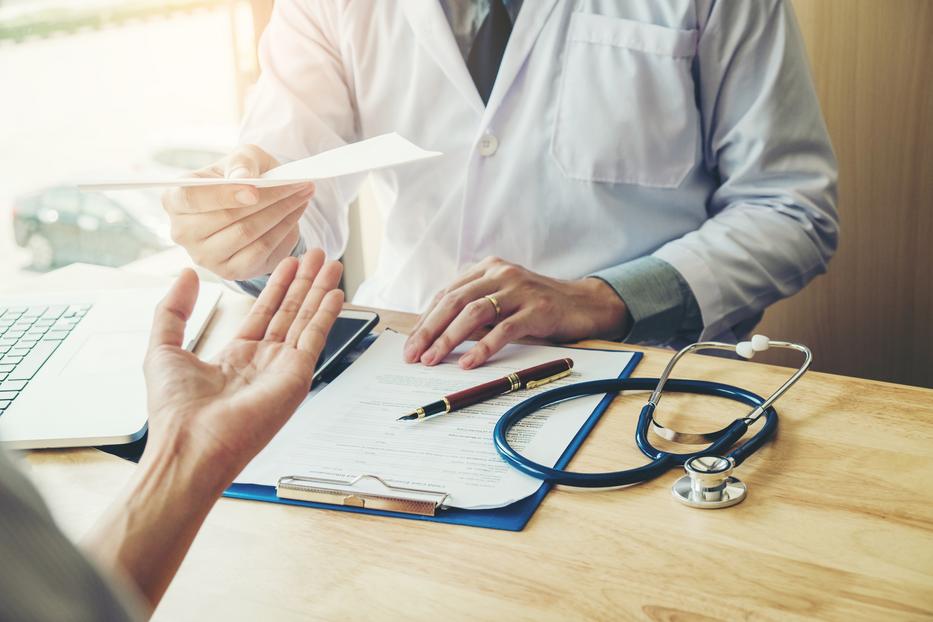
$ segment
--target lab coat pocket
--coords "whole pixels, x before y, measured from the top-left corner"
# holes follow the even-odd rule
[[[552,155],[566,176],[581,180],[669,188],[678,186],[695,164],[699,134],[699,120],[695,102],[691,63],[696,52],[697,31],[679,30],[601,15],[575,13],[572,17],[566,46],[551,144]]]

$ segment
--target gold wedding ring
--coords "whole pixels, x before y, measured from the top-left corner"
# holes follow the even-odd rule
[[[498,322],[501,314],[501,308],[499,303],[497,299],[492,295],[485,295],[484,298],[489,301],[492,305],[495,311],[495,322]]]

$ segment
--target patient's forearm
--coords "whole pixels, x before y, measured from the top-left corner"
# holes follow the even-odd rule
[[[197,459],[169,449],[149,447],[132,479],[86,539],[86,550],[102,565],[116,574],[121,574],[134,583],[152,608],[156,606],[175,574],[206,516],[228,482],[215,470],[198,467]]]

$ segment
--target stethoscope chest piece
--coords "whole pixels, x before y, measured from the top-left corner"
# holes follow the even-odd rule
[[[679,501],[688,506],[701,509],[716,509],[728,507],[740,503],[747,496],[747,488],[745,484],[731,475],[734,467],[733,461],[724,457],[707,455],[692,457],[683,464],[687,474],[676,481],[672,488],[672,495]]]

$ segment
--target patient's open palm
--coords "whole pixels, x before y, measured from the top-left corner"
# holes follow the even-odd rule
[[[215,459],[235,472],[244,466],[274,435],[288,419],[307,394],[317,359],[323,347],[327,334],[342,306],[343,294],[335,288],[341,276],[337,262],[324,263],[323,252],[311,251],[300,264],[290,257],[279,265],[237,336],[211,362],[205,362],[180,347],[185,318],[191,312],[197,289],[196,277],[191,273],[182,276],[161,306],[154,325],[153,336],[146,362],[146,375],[150,418],[150,443],[158,443],[163,439],[179,439],[191,449]]]

